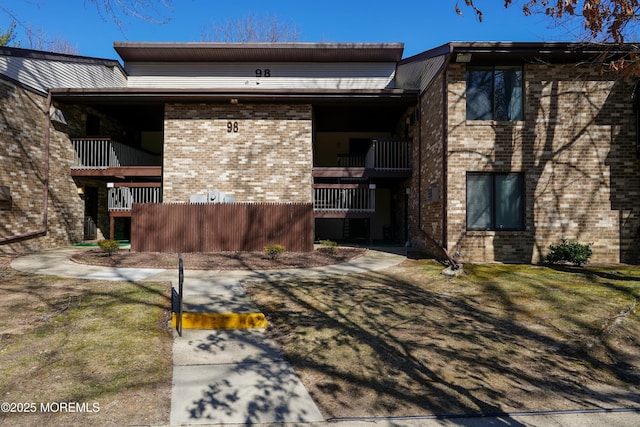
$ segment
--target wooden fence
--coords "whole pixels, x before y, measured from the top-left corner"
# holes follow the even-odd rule
[[[314,225],[313,204],[264,204],[254,203],[190,204],[133,204],[131,214],[131,250],[138,252],[186,252],[251,251],[263,251],[266,245],[275,244],[283,245],[288,252],[313,252]]]

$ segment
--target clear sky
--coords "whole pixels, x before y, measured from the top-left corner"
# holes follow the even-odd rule
[[[256,16],[277,16],[280,21],[295,25],[299,32],[299,42],[403,42],[405,46],[404,57],[408,57],[452,41],[576,41],[577,37],[562,29],[548,27],[550,21],[542,16],[525,17],[517,5],[505,10],[502,0],[475,0],[484,13],[483,23],[478,22],[473,11],[464,5],[464,0],[460,0],[461,16],[455,13],[456,0],[322,0],[318,1],[290,0],[172,0],[166,9],[160,0],[155,0],[163,16],[170,20],[164,24],[156,24],[129,17],[123,17],[124,28],[120,29],[111,19],[100,17],[95,6],[86,0],[0,0],[0,6],[16,15],[21,23],[43,31],[49,37],[61,36],[78,48],[80,55],[118,59],[113,47],[113,41],[149,42],[154,41],[176,42],[201,41],[202,29],[215,22],[240,19],[248,14]],[[7,29],[11,18],[0,11],[0,29]],[[26,47],[22,33],[23,28],[19,27],[21,46]]]

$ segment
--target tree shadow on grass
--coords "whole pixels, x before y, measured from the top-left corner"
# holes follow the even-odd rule
[[[497,284],[486,283],[493,297],[467,293],[462,285],[438,279],[436,286],[426,286],[385,273],[371,273],[364,276],[341,277],[336,279],[264,283],[253,287],[251,293],[271,322],[295,370],[299,370],[305,383],[325,414],[333,417],[438,414],[476,414],[526,410],[568,409],[638,404],[637,389],[624,390],[624,386],[638,387],[640,380],[633,370],[634,360],[613,348],[606,349],[615,357],[608,362],[593,356],[581,346],[544,324],[544,319],[518,303]],[[587,328],[579,319],[573,319],[574,325]],[[608,387],[603,378],[609,378],[614,387]],[[362,414],[365,409],[374,413]]]

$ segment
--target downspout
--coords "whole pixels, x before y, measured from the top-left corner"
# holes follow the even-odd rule
[[[418,126],[419,142],[419,156],[418,209],[418,229],[422,236],[432,244],[440,249],[449,263],[450,267],[455,270],[460,267],[460,263],[449,254],[446,248],[447,226],[446,216],[447,186],[447,126],[448,122],[447,105],[447,87],[446,72],[453,56],[453,47],[450,44],[448,57],[437,74],[444,74],[443,80],[442,97],[442,106],[443,110],[442,123],[442,148],[443,152],[442,175],[442,244],[438,243],[431,235],[422,228],[422,184],[422,122],[421,109],[422,105],[420,95],[418,104],[419,122]]]
[[[50,112],[52,100],[51,99],[51,93],[49,90],[47,94],[46,107],[44,113],[46,117],[47,121],[45,132],[44,176],[43,183],[43,202],[42,223],[40,229],[34,231],[0,239],[0,245],[12,243],[46,235],[48,230],[48,194],[50,147],[50,135],[51,121]]]

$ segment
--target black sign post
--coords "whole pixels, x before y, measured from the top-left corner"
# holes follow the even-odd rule
[[[182,332],[183,298],[183,289],[184,273],[183,260],[180,252],[178,255],[179,258],[178,291],[172,287],[172,312],[176,314],[176,329],[180,337],[182,337]]]

